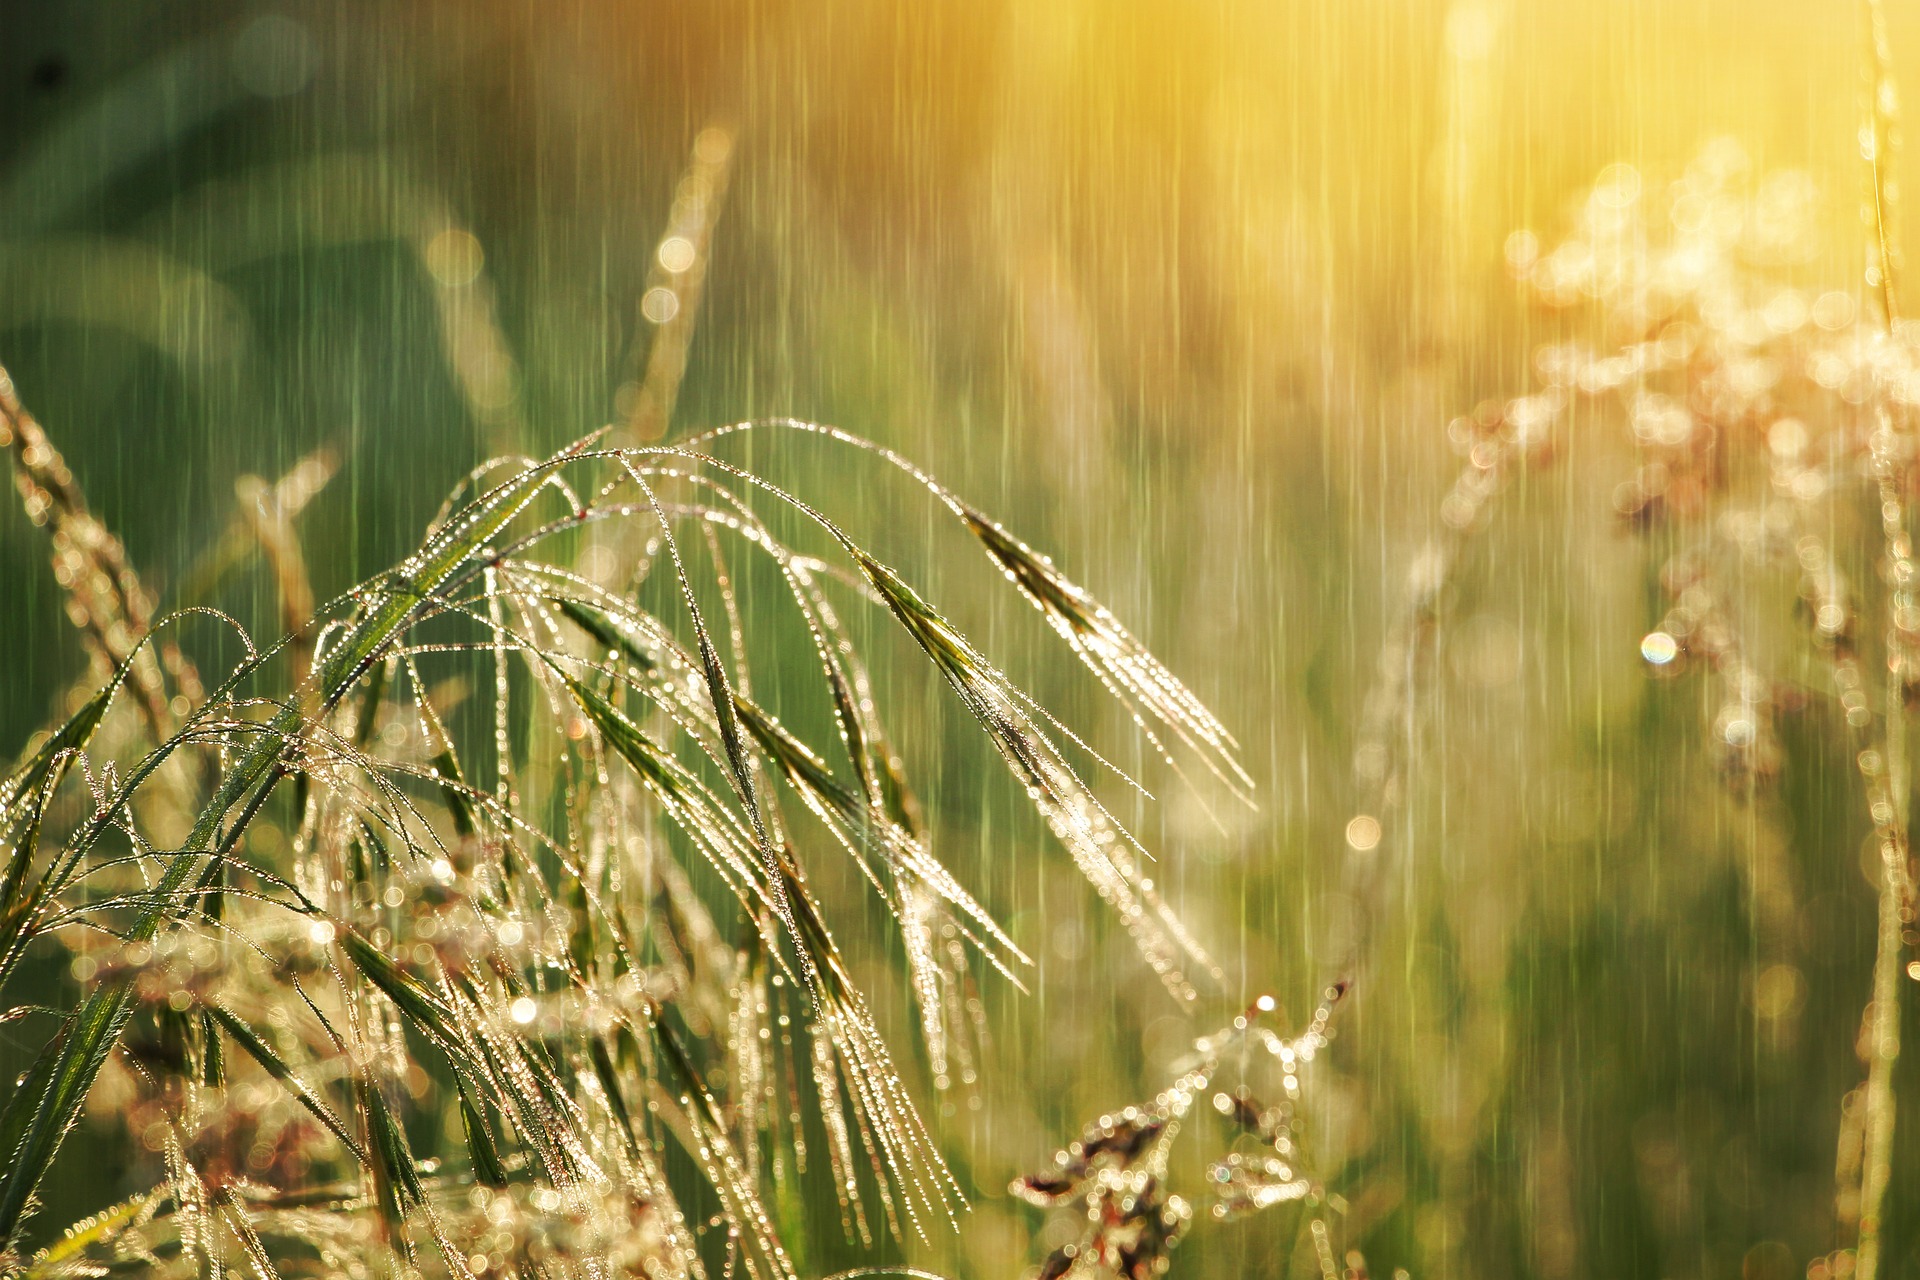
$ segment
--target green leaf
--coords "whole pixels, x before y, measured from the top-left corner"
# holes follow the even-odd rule
[[[369,1162],[375,1185],[375,1198],[392,1240],[400,1239],[407,1214],[425,1200],[425,1190],[404,1133],[376,1082],[363,1075],[357,1078],[357,1092],[366,1124]]]
[[[357,969],[385,994],[409,1020],[457,1055],[464,1056],[464,1047],[456,1025],[453,1012],[433,990],[398,966],[392,959],[357,932],[345,929],[340,935],[342,946]]]
[[[475,1181],[481,1185],[498,1188],[507,1186],[507,1173],[500,1159],[491,1128],[482,1109],[474,1100],[465,1084],[461,1083],[458,1088],[462,1123],[472,1159]]]
[[[0,836],[4,836],[15,820],[18,812],[16,805],[25,795],[38,789],[54,770],[58,758],[66,752],[84,749],[102,721],[114,695],[124,681],[128,667],[122,667],[106,685],[94,695],[22,765],[0,785]]]
[[[201,1084],[210,1087],[220,1087],[224,1085],[226,1077],[224,1054],[217,1028],[217,1021],[212,1013],[203,1007],[200,1014],[201,1024],[200,1034],[201,1048]]]
[[[656,672],[660,664],[621,629],[614,620],[602,612],[580,601],[569,598],[559,598],[556,602],[561,613],[583,630],[603,649],[620,653],[630,664],[649,674]]]
[[[356,720],[355,746],[362,749],[367,746],[375,729],[379,711],[390,676],[390,662],[381,662],[373,665],[368,673],[358,708]]]
[[[365,1163],[365,1153],[339,1117],[320,1096],[299,1078],[282,1058],[247,1024],[231,1012],[218,1004],[203,1004],[203,1016],[219,1024],[238,1045],[276,1080],[285,1086],[320,1123],[336,1136],[360,1162]],[[217,1039],[209,1034],[208,1043],[217,1045]]]
[[[463,838],[473,836],[478,830],[473,803],[452,747],[448,744],[432,757],[430,762],[432,770],[442,781],[441,790],[456,833]]]

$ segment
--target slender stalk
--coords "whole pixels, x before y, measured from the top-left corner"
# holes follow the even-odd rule
[[[709,245],[724,201],[734,145],[733,133],[726,126],[714,125],[702,130],[695,140],[691,162],[677,189],[666,231],[658,245],[640,305],[643,334],[651,332],[640,382],[624,384],[616,408],[622,417],[626,443],[656,441],[664,437],[670,425],[693,336],[710,259]],[[629,363],[640,368],[639,343],[637,339]]]
[[[1907,830],[1910,784],[1907,745],[1907,696],[1917,676],[1913,647],[1900,624],[1912,608],[1916,569],[1905,521],[1906,470],[1895,441],[1895,428],[1884,393],[1878,398],[1873,450],[1885,543],[1892,676],[1886,690],[1884,767],[1889,784],[1890,832],[1878,842],[1884,863],[1880,894],[1872,998],[1865,1018],[1868,1066],[1855,1276],[1860,1280],[1877,1280],[1883,1207],[1891,1172],[1897,1105],[1892,1076],[1900,1051],[1899,1029],[1903,935],[1912,900]],[[1870,212],[1874,234],[1865,281],[1878,292],[1888,342],[1901,341],[1890,173],[1898,105],[1882,0],[1866,0],[1870,93],[1866,124]]]
[[[1897,655],[1895,672],[1887,684],[1885,713],[1884,786],[1876,788],[1869,773],[1869,795],[1883,864],[1871,1002],[1864,1016],[1868,1074],[1865,1094],[1864,1141],[1856,1269],[1859,1280],[1874,1280],[1878,1266],[1882,1207],[1891,1173],[1891,1156],[1897,1112],[1892,1076],[1900,1051],[1899,1025],[1904,934],[1911,917],[1913,895],[1908,836],[1910,776],[1906,698],[1912,686],[1911,650],[1898,621],[1913,607],[1915,563],[1904,524],[1903,476],[1893,455],[1892,427],[1883,407],[1875,447],[1888,572],[1893,588],[1889,595],[1889,647]]]
[[[1371,952],[1373,922],[1383,909],[1392,840],[1405,834],[1396,828],[1407,804],[1408,768],[1418,728],[1419,705],[1439,637],[1441,604],[1472,538],[1485,525],[1492,502],[1515,474],[1550,458],[1553,430],[1565,406],[1564,398],[1550,392],[1516,400],[1494,421],[1461,418],[1456,427],[1477,437],[1440,508],[1440,525],[1410,563],[1397,613],[1379,654],[1375,680],[1367,695],[1352,764],[1358,809],[1347,825],[1342,872],[1343,892],[1361,904],[1360,922],[1347,946],[1327,968],[1323,992],[1343,992],[1357,979]]]
[[[1898,112],[1898,97],[1882,0],[1866,0],[1870,98],[1864,132],[1869,143],[1866,153],[1869,171],[1869,215],[1874,234],[1866,280],[1869,287],[1877,292],[1889,331],[1897,327],[1900,315],[1896,273],[1900,264],[1894,229],[1894,187],[1891,176]]]
[[[1892,1151],[1896,1114],[1892,1074],[1900,1052],[1901,940],[1902,924],[1893,866],[1888,865],[1880,897],[1872,1002],[1866,1015],[1869,1069],[1865,1098],[1865,1137],[1862,1167],[1859,1229],[1855,1275],[1860,1280],[1874,1280],[1878,1272],[1883,1207],[1892,1169]]]
[[[140,644],[151,627],[155,603],[131,565],[122,543],[89,511],[85,498],[62,456],[21,401],[7,368],[0,364],[0,446],[11,450],[16,486],[29,519],[50,530],[55,574],[68,593],[70,617],[85,635],[89,646],[109,671],[134,659],[130,685],[156,742],[166,740],[174,725],[159,661]]]

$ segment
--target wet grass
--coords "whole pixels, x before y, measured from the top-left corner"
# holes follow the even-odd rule
[[[1763,3],[1512,10],[1463,2],[1413,7],[1404,31],[1309,7],[993,20],[941,6],[868,41],[850,22],[581,10],[534,31],[491,13],[476,46],[381,15],[172,31],[76,65],[80,94],[38,100],[0,175],[0,351],[52,438],[6,402],[18,505],[0,528],[9,609],[0,697],[8,738],[0,913],[7,1166],[0,1201],[19,1265],[41,1271],[632,1271],[828,1275],[902,1260],[947,1275],[1906,1275],[1920,1260],[1906,729],[1920,635],[1912,625],[1913,330],[1901,311],[1894,10],[1841,34]],[[1035,546],[1126,607],[1106,610]]]

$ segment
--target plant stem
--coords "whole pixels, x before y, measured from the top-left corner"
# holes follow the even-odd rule
[[[1910,786],[1907,745],[1907,697],[1913,673],[1902,660],[1887,685],[1885,769],[1888,777],[1894,837],[1879,840],[1883,864],[1871,1006],[1867,1018],[1868,1060],[1860,1205],[1855,1273],[1857,1280],[1877,1280],[1882,1210],[1890,1177],[1897,1106],[1891,1077],[1900,1052],[1900,1003],[1904,917],[1913,892],[1906,836]],[[1874,235],[1867,285],[1877,286],[1888,341],[1901,341],[1890,174],[1897,102],[1883,8],[1879,0],[1866,0],[1870,100],[1867,115],[1870,211]],[[1893,444],[1895,425],[1882,392],[1875,435],[1883,527],[1888,553],[1890,640],[1901,659],[1908,660],[1900,623],[1913,603],[1914,563],[1905,520],[1905,465]]]

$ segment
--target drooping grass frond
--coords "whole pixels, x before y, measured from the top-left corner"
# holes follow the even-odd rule
[[[1237,758],[1237,744],[1222,723],[1092,595],[1061,573],[1049,558],[1037,552],[901,454],[834,427],[790,419],[737,424],[707,432],[687,443],[695,448],[755,429],[780,429],[813,435],[878,456],[914,479],[943,504],[979,543],[995,565],[1046,618],[1051,627],[1126,709],[1139,729],[1169,763],[1173,763],[1148,721],[1161,725],[1199,755],[1208,768],[1245,798],[1253,784]]]

